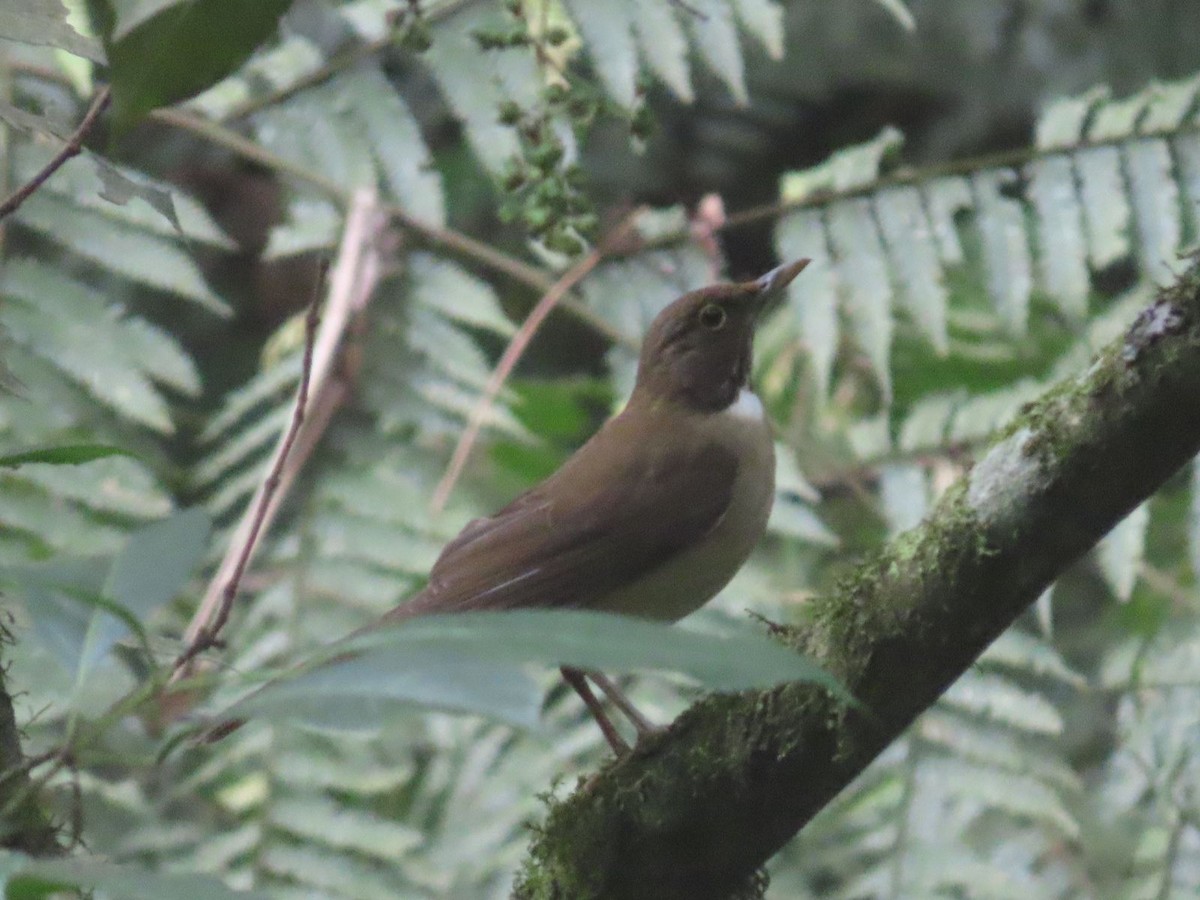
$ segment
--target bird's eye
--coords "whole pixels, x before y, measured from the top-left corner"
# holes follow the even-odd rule
[[[726,323],[727,319],[727,315],[724,309],[717,305],[713,304],[708,304],[702,308],[699,314],[699,320],[702,325],[709,330],[716,331],[722,328]]]

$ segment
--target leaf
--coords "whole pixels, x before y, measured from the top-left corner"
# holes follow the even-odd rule
[[[1124,151],[1142,264],[1151,278],[1161,287],[1177,280],[1175,263],[1182,236],[1179,190],[1174,177],[1170,153],[1166,143],[1160,140],[1139,140],[1125,146]]]
[[[472,36],[473,31],[495,23],[496,17],[474,5],[465,5],[456,9],[439,25],[436,38],[424,56],[440,86],[447,102],[458,119],[463,122],[471,146],[489,171],[499,173],[508,160],[519,153],[520,147],[512,129],[497,121],[497,112],[501,102],[508,98],[519,103],[518,97],[506,98],[500,88],[495,73],[496,57],[505,51],[482,52]]]
[[[1068,156],[1049,156],[1031,163],[1026,169],[1029,180],[1029,195],[1034,207],[1038,228],[1038,256],[1040,280],[1046,292],[1069,318],[1077,320],[1086,317],[1090,280],[1087,264],[1087,243],[1084,232],[1083,211],[1074,183],[1074,169]]]
[[[641,0],[621,0],[632,23],[634,32],[641,54],[647,65],[675,95],[681,102],[692,103],[695,98],[692,86],[689,62],[689,48],[686,36],[669,2],[645,2]]]
[[[955,265],[963,262],[964,254],[954,219],[959,212],[972,209],[974,205],[970,184],[966,179],[957,176],[935,180],[923,188],[933,234],[942,260],[946,265]]]
[[[892,290],[881,240],[867,200],[856,198],[833,204],[828,211],[830,241],[836,261],[838,281],[843,291],[855,339],[866,355],[882,391],[885,403],[890,403],[892,392],[890,357],[894,322],[892,311]]]
[[[366,810],[355,809],[326,799],[319,799],[315,798],[284,800],[273,807],[270,816],[272,826],[294,835],[317,843],[355,852],[389,863],[421,844],[424,838],[419,830],[376,815]]]
[[[874,198],[874,209],[887,249],[888,261],[902,289],[900,296],[902,303],[939,355],[948,353],[947,312],[949,298],[931,225],[923,208],[919,191],[912,187],[896,187],[878,192]]]
[[[102,558],[57,559],[52,562],[9,567],[0,574],[21,592],[35,632],[41,641],[54,655],[69,673],[76,670],[89,618],[89,608],[86,602],[75,598],[98,596],[109,560]]]
[[[880,499],[885,518],[889,527],[889,533],[893,536],[916,526],[925,515],[928,505],[928,492],[924,470],[921,466],[913,464],[889,464],[880,467]]]
[[[770,532],[814,545],[826,547],[837,547],[841,543],[837,535],[829,529],[812,508],[805,504],[787,497],[777,497],[772,507],[767,527]]]
[[[731,10],[725,0],[696,0],[689,5],[695,8],[685,14],[685,22],[693,37],[696,50],[711,72],[719,78],[728,88],[735,101],[740,105],[748,105],[749,96],[745,81],[744,61],[741,53],[739,37]]]
[[[754,36],[767,52],[768,56],[775,61],[784,57],[784,40],[785,36],[783,7],[772,0],[733,0],[733,7],[746,32]]]
[[[40,311],[25,302],[7,303],[0,316],[4,326],[15,342],[26,346],[62,371],[67,376],[88,390],[94,397],[120,414],[162,433],[170,433],[174,427],[165,401],[140,371],[129,366],[110,346],[95,347],[93,329],[58,312]],[[5,287],[13,287],[12,281],[6,279]]]
[[[123,133],[151,110],[194,96],[238,68],[262,42],[275,33],[279,19],[291,4],[291,0],[257,0],[248,4],[240,0],[110,0],[100,22],[108,58],[114,101],[114,127]]]
[[[364,126],[374,154],[391,194],[408,213],[431,225],[442,227],[445,223],[445,210],[441,178],[435,168],[417,122],[402,98],[377,69],[361,69],[347,77],[347,91]]]
[[[1187,523],[1188,552],[1194,577],[1200,582],[1200,457],[1196,457],[1192,464],[1190,484],[1190,502]]]
[[[897,22],[907,31],[915,31],[916,27],[916,22],[911,12],[902,0],[876,0],[884,9],[888,11]]]
[[[230,717],[295,718],[303,710],[304,719],[330,727],[375,727],[383,714],[413,704],[478,714],[528,728],[536,722],[539,695],[520,667],[532,663],[614,671],[650,669],[680,671],[717,690],[763,687],[787,681],[813,682],[847,700],[848,695],[838,682],[805,657],[754,632],[722,637],[692,632],[671,625],[594,612],[523,610],[500,613],[471,613],[424,617],[393,626],[377,628],[321,650],[317,658],[332,659],[300,674],[276,679],[221,714]]]
[[[437,311],[446,317],[465,324],[474,325],[505,337],[511,336],[517,330],[503,311],[499,300],[489,284],[470,275],[451,263],[431,254],[413,253],[409,261],[409,270],[414,282],[413,294],[416,301]]]
[[[1097,561],[1105,580],[1119,601],[1126,602],[1130,599],[1138,578],[1140,568],[1144,557],[1146,533],[1149,523],[1149,508],[1146,502],[1136,508],[1109,532],[1096,547]]]
[[[1027,327],[1032,281],[1032,266],[1024,222],[1024,212],[1020,203],[1005,196],[1004,190],[1017,182],[1017,174],[1010,169],[980,171],[971,178],[979,210],[976,220],[982,239],[982,248],[988,288],[1002,319],[1014,335],[1023,335]]]
[[[145,519],[157,518],[169,513],[172,506],[170,497],[148,468],[135,462],[127,453],[110,459],[96,459],[86,465],[58,465],[31,463],[21,468],[20,475],[23,480],[41,487],[58,507],[65,501],[71,501],[98,513]]]
[[[67,21],[67,11],[61,0],[5,0],[0,7],[0,38],[34,45],[54,47],[102,64],[105,58],[101,48],[96,40],[80,35]]]
[[[182,587],[203,555],[210,527],[209,519],[201,509],[192,508],[135,531],[114,560],[103,585],[102,596],[125,610],[137,621],[143,621],[158,607],[170,600]],[[78,673],[81,681],[105,657],[125,632],[127,623],[97,610],[90,622],[78,662]]]
[[[134,280],[195,301],[210,311],[222,316],[231,315],[230,309],[208,286],[194,261],[173,241],[153,236],[118,223],[98,212],[77,207],[69,207],[52,194],[39,192],[29,199],[16,214],[20,222],[102,266]]]
[[[192,900],[266,900],[266,895],[260,892],[233,891],[213,876],[187,873],[157,872],[128,865],[119,865],[81,857],[53,860],[36,860],[8,851],[0,851],[0,864],[7,875],[6,896],[9,900],[32,900],[59,895],[58,891],[75,889],[101,891],[108,900],[159,900],[170,897]]]
[[[163,182],[114,164],[98,154],[85,150],[81,157],[68,160],[40,190],[64,199],[70,203],[99,213],[109,219],[171,238],[184,237],[214,247],[231,249],[234,245],[201,204],[174,185]],[[21,179],[29,179],[52,158],[53,149],[40,143],[27,142],[14,147],[14,165]],[[141,199],[145,203],[130,203],[131,199]]]
[[[1055,707],[1040,694],[1020,688],[1007,679],[969,669],[954,684],[944,696],[942,701],[946,706],[984,718],[1032,734],[1058,735],[1063,731],[1062,717]]]
[[[105,582],[105,594],[143,618],[173,597],[181,588],[203,556],[211,526],[208,516],[200,508],[191,508],[176,513],[170,517],[142,528],[131,535],[123,551],[116,558]]]
[[[122,448],[100,444],[74,444],[39,448],[7,455],[0,456],[0,467],[12,468],[29,463],[40,463],[54,465],[77,465],[112,456],[134,456],[130,452]]]
[[[0,319],[15,341],[23,344],[121,415],[167,434],[174,428],[166,401],[149,379],[159,380],[191,395],[197,391],[199,379],[193,363],[172,338],[140,319],[119,319],[119,311],[101,293],[67,276],[63,271],[26,260],[14,260],[7,265],[0,287],[10,300],[0,311]]]
[[[1189,114],[1194,107],[1200,90],[1200,75],[1181,80],[1167,83],[1152,83],[1148,89],[1147,105],[1139,124],[1140,132],[1147,135],[1172,133],[1180,129],[1185,123]]]
[[[419,707],[485,716],[523,729],[536,726],[542,695],[535,684],[518,666],[480,658],[454,647],[405,647],[401,654],[382,650],[271,682],[222,713],[222,717],[281,719],[327,730],[372,731],[404,710]]]
[[[1185,199],[1185,206],[1190,214],[1191,234],[1200,234],[1200,137],[1194,133],[1180,135],[1171,142],[1178,168],[1178,175]]]
[[[833,267],[821,216],[817,210],[800,210],[783,217],[776,227],[775,236],[776,249],[780,257],[786,259],[809,257],[811,261],[802,278],[794,280],[787,288],[788,306],[797,320],[800,333],[806,344],[806,354],[816,382],[817,393],[822,402],[827,398],[839,340],[837,276]]]
[[[1128,231],[1131,215],[1120,165],[1120,153],[1115,147],[1083,148],[1075,157],[1074,161],[1078,175],[1088,237],[1089,257],[1094,268],[1103,269],[1127,256],[1129,252]]]
[[[780,198],[786,203],[794,203],[824,192],[844,192],[868,186],[878,180],[884,162],[897,154],[903,143],[903,134],[891,126],[883,128],[873,140],[837,151],[824,163],[803,171],[784,173],[780,183]]]
[[[1064,149],[1073,151],[1083,140],[1087,121],[1095,107],[1111,97],[1108,87],[1096,87],[1076,96],[1057,99],[1047,105],[1039,116],[1036,128],[1035,146],[1040,150]]]
[[[598,4],[590,0],[566,0],[566,5],[583,38],[590,57],[610,97],[626,109],[632,108],[636,100],[636,80],[639,68],[637,46],[634,41],[630,11],[625,3]],[[660,0],[640,0],[647,6],[666,5]]]
[[[956,392],[949,394],[928,394],[912,406],[900,429],[898,443],[900,449],[908,453],[919,450],[933,449],[942,447],[947,437],[949,425],[958,406],[964,400],[965,392]]]

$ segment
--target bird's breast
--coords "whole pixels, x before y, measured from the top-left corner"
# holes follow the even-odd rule
[[[736,452],[739,463],[729,506],[715,526],[693,547],[679,553],[643,577],[608,596],[598,607],[604,610],[658,620],[675,621],[695,611],[720,591],[743,565],[764,532],[774,497],[774,440],[761,403],[754,394],[744,389],[741,396],[727,409],[709,415],[698,427],[697,440],[717,441]],[[704,490],[704,484],[697,484],[696,491]]]

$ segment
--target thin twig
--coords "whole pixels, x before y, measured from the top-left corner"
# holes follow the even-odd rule
[[[380,278],[382,266],[377,247],[382,214],[373,190],[361,190],[352,201],[338,257],[330,279],[329,296],[323,317],[315,316],[321,293],[317,292],[306,319],[305,350],[295,412],[290,427],[277,444],[266,480],[260,485],[230,541],[229,547],[184,635],[185,651],[174,664],[173,683],[190,673],[190,664],[204,648],[213,646],[227,620],[242,577],[256,548],[259,535],[269,528],[282,501],[347,392],[333,377],[335,360],[349,325],[365,306]]]
[[[510,341],[503,354],[490,376],[482,394],[470,412],[466,426],[430,502],[431,511],[438,512],[442,510],[462,472],[481,431],[483,423],[491,409],[501,389],[544,320],[562,299],[607,256],[613,247],[619,246],[635,225],[643,209],[639,208],[630,213],[623,221],[599,242],[595,248],[566,271],[543,295]]]
[[[241,544],[232,573],[221,592],[221,600],[211,621],[199,626],[174,664],[175,672],[183,670],[200,653],[217,644],[220,633],[227,621],[242,580],[267,517],[267,512],[279,487],[282,471],[288,455],[303,425],[307,406],[316,333],[320,320],[320,302],[322,297],[324,277],[323,272],[316,282],[305,319],[305,339],[300,381],[291,422],[267,478],[261,485],[253,504],[253,515],[246,539]]]
[[[14,212],[60,168],[70,159],[81,153],[84,141],[101,114],[111,101],[111,91],[109,86],[105,86],[97,94],[82,121],[57,154],[35,175],[0,204],[0,220]]]

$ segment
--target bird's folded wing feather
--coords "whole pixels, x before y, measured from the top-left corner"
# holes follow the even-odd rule
[[[586,608],[610,592],[640,579],[695,543],[718,524],[730,504],[739,462],[734,451],[715,442],[671,448],[623,446],[578,454],[545,483],[519,497],[493,517],[473,521],[443,551],[433,568],[427,589],[387,617],[404,618],[417,614],[521,608]],[[611,432],[598,439],[621,440],[621,434]]]

